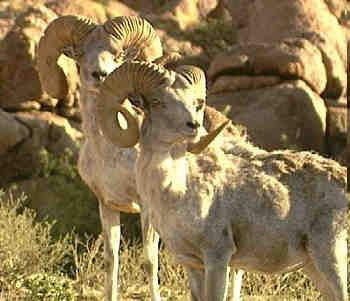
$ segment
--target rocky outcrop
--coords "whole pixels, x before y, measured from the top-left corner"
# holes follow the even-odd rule
[[[0,101],[0,107],[8,111],[27,110],[40,110],[42,106],[51,107],[56,107],[58,101],[49,99],[42,90],[37,71],[36,54],[37,46],[42,33],[48,24],[58,16],[53,11],[43,6],[37,6],[34,8],[30,8],[16,19],[14,25],[0,42],[0,80],[1,84]],[[69,89],[70,93],[68,102],[62,103],[63,106],[72,107],[78,100],[78,92],[79,78],[76,66],[69,58],[62,56],[59,62],[60,66],[64,69],[69,79]]]
[[[192,26],[196,25],[207,18],[210,13],[214,11],[219,4],[220,0],[172,0],[164,1],[158,0],[145,1],[139,0],[124,0],[123,2],[138,11],[144,16],[156,22],[170,23],[182,30],[185,30]],[[223,10],[222,4],[219,9]]]
[[[346,86],[346,49],[347,45],[344,29],[339,23],[339,18],[348,14],[348,5],[345,0],[332,1],[324,0],[319,1],[307,0],[294,0],[288,1],[266,0],[247,1],[241,0],[236,1],[230,0],[225,0],[227,5],[231,10],[233,26],[237,33],[237,38],[239,43],[271,43],[283,41],[290,38],[296,38],[307,39],[320,50],[327,72],[327,87],[324,92],[324,95],[335,99],[342,95]],[[275,23],[271,20],[279,20]]]
[[[298,149],[311,149],[333,157],[344,163],[346,145],[345,138],[347,131],[347,106],[343,103],[348,91],[347,84],[347,33],[349,29],[349,6],[345,0],[324,0],[320,1],[306,0],[292,0],[288,1],[266,0],[245,1],[222,0],[232,14],[232,26],[238,43],[215,57],[210,66],[208,74],[211,81],[209,103],[227,113],[234,122],[246,126],[248,134],[264,148],[271,149],[290,147]]]
[[[247,43],[235,45],[227,52],[217,56],[210,66],[208,73],[211,78],[215,80],[220,74],[231,73],[239,76],[239,74],[253,76],[277,76],[284,80],[293,79],[301,79],[307,83],[316,93],[320,94],[325,90],[327,82],[327,76],[321,53],[318,48],[307,40],[303,39],[294,39],[290,38],[280,42],[268,43]]]
[[[171,20],[176,23],[181,30],[186,30],[187,28],[199,23],[201,20],[205,19],[210,12],[215,9],[219,1],[217,0],[174,0],[169,2],[161,8],[162,13],[160,14],[160,18],[167,22]]]
[[[68,14],[85,16],[88,17],[95,22],[99,24],[104,23],[108,18],[112,18],[118,16],[124,16],[137,15],[138,13],[134,10],[126,5],[118,1],[106,1],[106,4],[102,4],[101,2],[90,0],[77,0],[73,1],[69,0],[63,0],[59,1],[55,0],[48,0],[45,2],[45,6],[53,10],[56,14],[61,15]]]
[[[82,137],[81,132],[72,126],[72,122],[65,118],[54,113],[37,111],[9,113],[0,110],[0,137],[2,142],[2,146],[0,150],[0,168],[1,172],[0,187],[5,184],[15,179],[26,178],[36,175],[40,167],[40,151],[45,150],[53,154],[59,155],[63,153],[65,149],[70,149],[76,158]]]
[[[63,55],[58,62],[68,75],[70,97],[66,100],[54,99],[47,96],[42,90],[37,71],[37,60],[36,51],[38,43],[43,31],[50,22],[57,17],[56,13],[41,4],[19,13],[12,26],[0,42],[0,138],[1,142],[0,153],[0,168],[1,172],[0,187],[6,183],[23,178],[30,177],[37,173],[40,166],[40,150],[45,150],[55,154],[61,154],[67,147],[77,156],[82,135],[79,129],[79,110],[77,110],[79,103],[79,78],[77,68],[74,62]]]
[[[16,119],[14,114],[10,114],[0,109],[0,139],[1,143],[0,148],[0,157],[5,155],[30,136],[30,132],[29,128]]]
[[[320,96],[311,89],[302,80],[288,80],[272,86],[267,86],[257,89],[245,89],[217,94],[212,94],[208,96],[207,103],[220,111],[225,113],[235,124],[246,126],[249,137],[255,144],[268,150],[284,148],[305,149],[314,150],[321,153],[325,151],[326,111],[326,107]]]
[[[347,99],[344,97],[339,100],[335,101],[332,99],[325,99],[327,110],[327,126],[326,133],[327,153],[331,154],[335,158],[339,161],[348,166],[350,165],[350,144],[347,142],[350,141],[348,137],[349,133],[348,131],[349,125],[349,113],[347,103]]]

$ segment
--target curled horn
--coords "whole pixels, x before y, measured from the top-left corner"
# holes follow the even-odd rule
[[[163,86],[170,85],[174,78],[173,72],[169,71],[158,65],[146,62],[138,62],[134,61],[125,63],[111,73],[103,83],[98,101],[97,119],[103,134],[113,143],[120,147],[132,147],[138,142],[139,136],[139,126],[138,122],[133,116],[122,104],[130,93],[140,93],[146,95],[158,88]],[[124,116],[127,122],[127,129],[123,129],[120,125],[117,119],[117,115],[119,112]]]
[[[133,59],[152,61],[161,56],[163,52],[160,39],[150,23],[143,18],[135,16],[120,16],[107,21],[103,26],[106,32],[115,38],[114,42],[118,44],[117,48],[124,49],[131,48],[135,51]]]
[[[98,26],[94,24],[89,19],[70,15],[57,18],[49,24],[44,34],[39,43],[38,58],[39,75],[43,88],[50,96],[61,99],[65,98],[68,93],[68,85],[66,77],[61,67],[57,65],[57,61],[66,46],[73,46],[74,50],[78,48],[80,43]],[[135,53],[135,57],[144,60],[151,61],[162,55],[162,49],[160,40],[150,23],[139,17],[116,17],[106,22],[103,27],[107,34],[111,35],[116,46],[121,49],[131,48]]]
[[[96,26],[90,19],[69,15],[57,18],[49,24],[40,40],[38,50],[38,61],[39,77],[44,90],[51,96],[55,98],[61,99],[65,98],[68,93],[68,85],[66,77],[61,67],[57,63],[58,58],[62,53],[65,47],[69,45],[76,47]]]
[[[134,61],[125,63],[111,73],[103,83],[98,100],[97,109],[97,120],[103,134],[113,143],[120,147],[132,147],[139,141],[139,125],[137,119],[123,105],[124,100],[132,93],[138,93],[146,95],[162,87],[169,86],[174,82],[175,78],[174,72],[166,70],[162,66],[146,62],[138,62]],[[210,142],[216,137],[227,124],[227,122],[206,136],[202,137],[198,143],[190,143],[188,146],[188,151],[197,154],[207,147]],[[186,74],[188,81],[195,85],[203,85],[204,73],[199,68],[187,66],[183,66],[181,74]],[[127,128],[124,130],[118,121],[117,115],[119,112],[124,116],[127,122]]]

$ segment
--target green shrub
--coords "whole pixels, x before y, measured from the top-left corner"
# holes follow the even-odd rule
[[[79,295],[75,290],[73,285],[73,281],[67,278],[54,276],[43,273],[32,275],[23,281],[23,286],[27,291],[27,295],[25,298],[26,301],[72,301],[76,300]]]
[[[3,192],[0,192],[0,287],[0,291],[4,291],[16,286],[27,277],[34,274],[43,273],[52,274],[63,271],[67,261],[69,251],[66,247],[70,244],[71,236],[67,235],[53,242],[51,236],[51,231],[53,224],[48,222],[36,223],[35,220],[36,216],[34,212],[24,206],[25,196],[17,199],[10,197],[5,200],[3,198]]]
[[[71,149],[67,148],[65,150],[61,155],[56,155],[48,151],[44,148],[42,148],[39,153],[39,157],[40,167],[36,172],[36,176],[43,177],[47,178],[54,175],[61,175],[73,180],[79,178],[79,174],[76,165],[76,160],[73,153]]]
[[[58,238],[51,235],[54,224],[47,221],[37,223],[34,211],[25,207],[26,197],[14,198],[11,193],[5,200],[4,192],[0,190],[0,301],[13,301],[17,300],[26,301],[67,301],[82,300],[81,295],[89,288],[101,287],[103,283],[103,266],[102,237],[95,239],[87,236],[83,239],[72,231],[63,237]]]

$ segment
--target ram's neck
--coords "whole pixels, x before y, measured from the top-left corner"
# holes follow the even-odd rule
[[[83,131],[86,137],[86,139],[93,137],[99,136],[96,118],[96,105],[98,93],[96,92],[92,92],[85,90],[87,89],[82,89],[81,93],[80,110],[82,119],[82,123]]]
[[[136,175],[138,191],[144,202],[148,202],[148,206],[160,208],[161,207],[167,210],[168,206],[173,206],[175,201],[181,200],[185,196],[186,190],[187,164],[186,160],[184,156],[179,156],[175,160],[171,154],[171,151],[174,146],[169,147],[156,142],[150,135],[149,139],[145,139],[145,136],[140,143],[140,152],[136,166]]]

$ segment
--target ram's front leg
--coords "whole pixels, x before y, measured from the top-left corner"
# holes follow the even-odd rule
[[[141,214],[142,230],[143,242],[143,246],[145,262],[145,267],[148,277],[150,283],[151,301],[161,301],[159,290],[158,273],[158,254],[159,236],[150,223],[148,216],[144,210]]]
[[[237,270],[231,269],[232,273],[232,290],[231,301],[239,301],[241,300],[240,296],[242,281],[242,279],[244,272],[243,270]]]
[[[233,253],[235,253],[237,249],[232,239],[232,235],[229,234],[230,231],[225,230],[222,239],[216,242],[215,246],[210,249],[204,250],[205,280],[204,301],[222,301],[226,300],[227,296],[229,276],[229,264]]]
[[[106,274],[105,279],[105,289],[106,301],[117,301],[118,289],[118,278],[119,256],[120,237],[121,233],[120,228],[120,212],[112,209],[106,206],[100,201],[99,203],[100,217],[103,229],[104,237],[104,252],[105,270]]]
[[[227,295],[228,281],[229,273],[229,269],[226,264],[222,263],[218,263],[220,264],[210,265],[205,267],[205,301],[222,301],[226,300]]]

